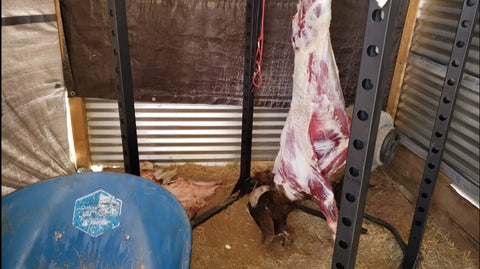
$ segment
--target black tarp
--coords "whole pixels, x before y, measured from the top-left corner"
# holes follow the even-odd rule
[[[142,1],[126,1],[131,61],[135,101],[153,101],[167,103],[195,103],[240,105],[242,100],[242,92],[245,21],[245,1],[235,0],[222,1],[216,0],[146,0]],[[117,98],[114,88],[113,63],[107,1],[85,1],[63,0],[61,7],[66,39],[74,81],[72,85],[66,85],[78,95],[76,96],[113,99]],[[255,105],[265,107],[288,107],[291,98],[293,65],[293,50],[291,46],[291,18],[296,12],[297,0],[267,0],[265,12],[265,31],[264,58],[262,66],[263,84],[256,92]],[[332,7],[331,40],[340,74],[340,78],[347,106],[353,103],[356,88],[368,0],[333,0]],[[408,1],[403,0],[401,18],[396,36],[396,46],[399,43],[404,16]]]

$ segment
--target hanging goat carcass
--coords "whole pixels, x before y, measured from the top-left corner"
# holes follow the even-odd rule
[[[337,68],[330,40],[329,29],[331,18],[331,0],[300,0],[297,6],[297,12],[292,20],[292,43],[295,54],[294,67],[292,101],[286,122],[281,135],[280,149],[275,161],[273,172],[274,176],[274,184],[270,187],[259,188],[253,191],[251,195],[258,198],[257,205],[262,203],[262,196],[267,195],[273,191],[281,193],[275,197],[284,196],[289,199],[272,200],[272,203],[285,203],[290,204],[303,199],[307,196],[312,196],[316,201],[335,237],[338,217],[338,211],[329,180],[330,176],[345,163],[349,137],[350,119],[346,111]],[[263,232],[264,244],[269,244],[274,237],[265,235],[265,231],[269,230],[258,219],[260,215],[280,215],[270,210],[291,210],[291,207],[276,206],[260,208],[249,203],[250,212]],[[282,228],[274,233],[283,233],[284,227],[282,222]]]

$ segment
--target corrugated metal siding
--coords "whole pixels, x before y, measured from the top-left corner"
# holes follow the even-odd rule
[[[422,149],[418,154],[424,157],[430,138],[443,84],[454,39],[459,16],[463,1],[450,1],[426,0],[421,2],[419,13],[401,94],[395,125],[409,141],[405,143],[415,150]],[[475,33],[470,48],[463,78],[456,105],[443,158],[442,171],[449,171],[451,177],[459,185],[471,193],[478,195],[479,177],[479,27],[477,18]]]
[[[139,154],[140,161],[151,161],[160,165],[179,164],[190,162],[209,165],[222,164],[239,161],[240,157],[242,117],[242,110],[241,106],[143,103],[136,102],[135,106]],[[86,98],[86,104],[92,164],[106,166],[123,166],[123,160],[121,138],[117,102],[110,100]],[[253,137],[252,160],[274,160],[279,148],[280,135],[289,109],[255,108],[253,127]]]
[[[453,45],[454,38],[463,1],[455,0],[444,1],[434,0],[425,0],[421,2],[411,51],[417,54],[422,55],[434,61],[443,65],[447,65]],[[475,31],[469,51],[465,68],[465,72],[479,78],[479,26],[477,17],[476,22]]]

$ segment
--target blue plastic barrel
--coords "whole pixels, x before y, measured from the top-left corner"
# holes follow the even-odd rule
[[[160,186],[143,178],[127,174],[101,172],[70,175],[37,183],[12,193],[2,198],[2,268],[143,268],[189,268],[191,255],[192,239],[190,222],[184,209],[176,198]]]

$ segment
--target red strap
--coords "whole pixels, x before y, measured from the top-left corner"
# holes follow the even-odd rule
[[[255,62],[257,66],[257,71],[254,73],[252,82],[255,87],[260,87],[262,83],[261,65],[263,58],[263,51],[264,31],[264,18],[265,4],[265,0],[263,0],[262,7],[262,12],[261,23],[260,34],[258,38],[257,45],[257,49],[255,57]],[[258,78],[258,84],[257,81],[257,76]]]

